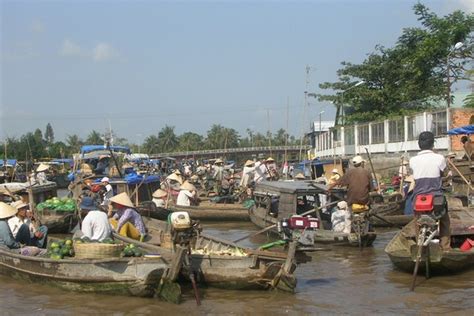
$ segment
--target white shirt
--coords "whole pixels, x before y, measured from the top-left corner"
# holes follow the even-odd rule
[[[261,162],[257,162],[255,165],[255,169],[254,180],[257,184],[258,183],[266,179],[266,177],[267,169],[265,164]]]
[[[112,230],[108,218],[107,214],[101,211],[95,210],[90,210],[82,222],[81,230],[85,236],[92,240],[97,240],[101,241],[106,238],[110,238]]]
[[[255,170],[255,167],[252,167],[244,166],[242,174],[242,177],[240,182],[240,186],[246,186],[248,185],[251,178],[253,178],[253,174]]]
[[[190,198],[193,198],[194,196],[194,192],[191,192],[187,190],[180,190],[179,194],[178,195],[176,204],[179,206],[190,206]]]
[[[159,198],[153,198],[152,200],[156,206],[157,207],[165,207],[165,201],[163,199]]]
[[[110,198],[114,197],[113,196],[113,186],[108,183],[105,187],[106,191],[103,196],[103,203],[102,201],[101,205],[106,205],[107,207],[110,203]]]
[[[36,230],[33,224],[29,218],[26,218],[23,220],[16,216],[14,216],[8,220],[8,224],[12,233],[13,237],[16,238],[18,232],[21,225],[25,224],[29,226],[30,232],[30,236],[33,237]]]

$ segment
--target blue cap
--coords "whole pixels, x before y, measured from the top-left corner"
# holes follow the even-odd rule
[[[79,207],[84,210],[94,210],[98,209],[98,206],[95,200],[91,197],[86,196],[85,198],[84,196]]]

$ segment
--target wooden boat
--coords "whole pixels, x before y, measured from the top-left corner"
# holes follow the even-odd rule
[[[145,210],[142,215],[151,217],[156,219],[165,220],[170,213],[178,211],[184,211],[188,212],[191,218],[195,220],[210,221],[250,221],[248,209],[244,208],[242,204],[226,204],[214,203],[210,201],[203,201],[197,206],[179,206],[172,204],[167,208],[159,208],[157,207],[149,212]]]
[[[326,185],[317,184],[307,181],[263,181],[257,185],[254,193],[255,205],[249,211],[250,218],[253,223],[262,228],[274,225],[275,227],[269,231],[279,236],[277,228],[278,222],[291,216],[301,214],[313,208],[318,193],[326,194]],[[362,245],[371,246],[376,237],[375,232],[369,231],[360,236],[360,242],[357,234],[353,233],[339,233],[335,232],[330,229],[330,224],[320,212],[316,212],[312,214],[317,216],[320,222],[320,229],[313,230],[313,235],[308,240],[305,249],[310,250],[312,244],[329,244],[334,245],[357,246]],[[334,189],[334,195],[339,193]]]
[[[18,279],[53,285],[66,290],[98,293],[127,295],[149,297],[153,296],[163,273],[167,267],[167,263],[161,258],[146,258],[142,257],[136,258],[86,259],[68,259],[56,260],[48,258],[21,255],[0,246],[0,271],[5,274]]]
[[[474,210],[467,208],[457,208],[459,209],[450,208],[449,212],[451,223],[451,244],[452,250],[445,252],[442,251],[437,242],[431,242],[429,246],[430,260],[431,263],[430,268],[434,273],[441,273],[458,272],[465,269],[474,267],[474,248],[468,251],[464,252],[459,249],[463,242],[468,238],[474,239],[474,230],[470,230],[468,227],[474,224]],[[395,236],[386,247],[385,251],[394,265],[401,270],[412,273],[415,265],[416,251],[416,244],[415,221],[413,220],[399,232]],[[426,255],[421,257],[420,271],[424,271]]]
[[[267,289],[275,287],[292,292],[296,285],[296,279],[293,272],[296,267],[294,260],[294,253],[290,254],[263,250],[255,250],[239,246],[230,242],[200,233],[193,241],[191,245],[192,253],[190,259],[193,271],[199,271],[198,281],[210,286],[231,289]],[[115,235],[116,238],[128,242],[133,242],[143,248],[169,256],[173,247],[168,225],[164,222],[153,219],[143,218],[148,230],[146,242],[141,243],[119,235]],[[187,278],[190,272],[184,269],[181,274]],[[281,279],[281,271],[286,266],[287,271]]]

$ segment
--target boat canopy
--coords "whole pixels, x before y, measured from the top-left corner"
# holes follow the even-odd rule
[[[7,158],[6,163],[5,165],[5,161],[4,159],[0,159],[0,166],[5,166],[3,165],[10,166],[15,166],[17,164],[17,160],[15,159],[8,159]]]
[[[452,129],[448,131],[448,135],[469,135],[474,134],[474,125],[465,125],[467,126],[463,126]]]
[[[70,158],[65,158],[63,159],[59,158],[55,158],[57,159],[53,159],[52,162],[62,163],[66,163],[70,165],[73,165],[74,164],[74,160]]]
[[[262,181],[256,185],[255,192],[265,192],[278,193],[276,192],[284,193],[288,193],[292,194],[299,193],[313,194],[318,193],[325,193],[328,188],[324,185],[315,183],[311,181]]]
[[[107,149],[109,148],[104,145],[85,145],[81,147],[81,151],[79,152],[83,155],[94,151],[98,151],[109,150]],[[127,154],[131,154],[131,151],[129,147],[123,146],[110,146],[110,149],[114,152],[122,152]]]

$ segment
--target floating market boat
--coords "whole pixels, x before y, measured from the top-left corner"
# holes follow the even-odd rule
[[[255,204],[249,211],[250,218],[253,223],[262,228],[274,227],[269,231],[279,236],[281,235],[277,228],[281,221],[296,215],[302,214],[314,208],[317,196],[317,194],[326,194],[327,190],[327,186],[307,181],[263,181],[256,185],[254,194]],[[311,214],[317,216],[319,223],[319,228],[301,232],[302,236],[299,240],[301,245],[310,250],[316,244],[324,244],[354,246],[371,246],[376,237],[376,233],[370,230],[364,231],[360,234],[353,233],[341,233],[332,231],[330,221],[318,211],[317,211]],[[340,191],[333,189],[333,195],[340,195]]]
[[[198,272],[198,281],[211,286],[232,289],[262,289],[277,288],[289,291],[293,291],[296,285],[296,279],[293,273],[296,267],[294,259],[294,251],[288,253],[249,249],[218,238],[199,233],[191,241],[191,269]],[[166,222],[144,218],[144,222],[148,229],[148,234],[146,242],[139,242],[115,234],[115,238],[128,242],[132,242],[145,249],[169,256],[173,247],[172,235],[169,226]],[[189,276],[189,270],[183,269],[182,276]]]
[[[452,250],[444,252],[440,248],[439,243],[435,240],[429,244],[430,266],[430,270],[435,273],[456,273],[461,271],[461,270],[474,267],[474,248],[466,251],[462,251],[458,248],[469,238],[474,241],[474,230],[468,228],[474,224],[474,210],[467,208],[450,208],[449,213],[451,224],[451,244]],[[386,252],[394,266],[404,271],[412,273],[415,267],[417,247],[416,244],[415,219],[394,236],[385,249]],[[425,253],[421,258],[419,271],[424,271],[427,257]]]
[[[163,273],[168,265],[162,258],[151,258],[143,257],[99,259],[77,259],[73,258],[58,260],[35,256],[25,256],[0,246],[0,272],[17,279],[53,285],[65,290],[110,294],[116,294],[149,297],[153,296]]]
[[[172,204],[167,208],[161,208],[157,207],[149,213],[142,211],[142,215],[151,217],[156,219],[165,220],[170,213],[181,211],[188,212],[192,219],[206,221],[249,221],[249,211],[241,204],[227,204],[215,203],[208,200],[200,202],[199,206],[179,206]]]

